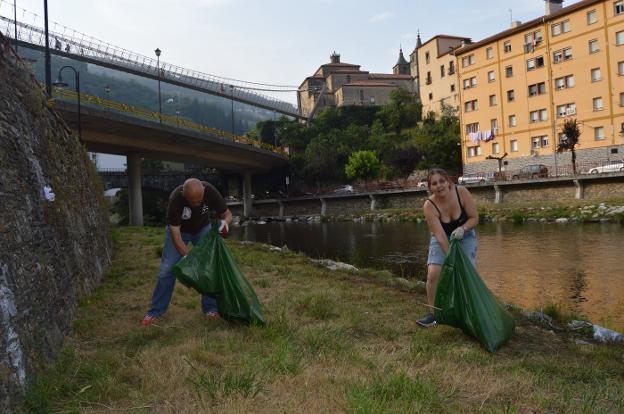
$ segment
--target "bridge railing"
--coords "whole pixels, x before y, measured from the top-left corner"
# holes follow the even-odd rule
[[[80,97],[82,105],[93,106],[129,115],[135,117],[178,127],[194,130],[224,139],[231,140],[235,142],[249,145],[271,151],[284,156],[287,152],[281,147],[277,147],[264,143],[248,139],[247,137],[236,135],[226,131],[221,130],[201,124],[176,116],[155,112],[145,108],[137,107],[126,104],[81,93]],[[53,88],[53,96],[67,102],[73,102],[77,100],[77,92],[61,88]]]
[[[128,69],[151,76],[158,76],[165,82],[169,80],[207,91],[223,97],[252,104],[255,103],[291,116],[299,116],[297,107],[289,102],[278,99],[265,93],[292,93],[297,90],[297,86],[285,85],[264,84],[217,76],[177,66],[118,47],[54,22],[50,22],[49,36],[50,48],[63,54],[87,57],[100,62]],[[41,16],[18,7],[17,39],[41,47],[45,46],[45,30],[36,24]],[[15,38],[15,22],[12,15],[13,5],[5,0],[0,0],[0,31],[8,38]]]

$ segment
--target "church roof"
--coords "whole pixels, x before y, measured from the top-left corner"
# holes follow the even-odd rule
[[[394,65],[404,65],[408,64],[408,63],[405,58],[402,51],[402,47],[400,50],[399,57],[396,64]]]

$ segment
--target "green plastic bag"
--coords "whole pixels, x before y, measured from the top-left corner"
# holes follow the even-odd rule
[[[260,304],[252,287],[241,272],[225,243],[217,232],[218,225],[213,225],[211,230],[198,245],[193,248],[186,257],[179,261],[173,268],[173,272],[177,279],[186,286],[195,289],[200,293],[213,296],[217,299],[219,311],[224,318],[228,319],[232,318],[241,319],[254,324],[265,325],[265,320],[260,309]]]
[[[466,333],[476,338],[490,352],[494,352],[511,338],[515,328],[515,323],[513,318],[496,298],[484,283],[468,258],[464,253],[458,240],[452,239],[441,273],[436,292],[435,303],[435,319],[437,323],[444,324],[460,328]]]

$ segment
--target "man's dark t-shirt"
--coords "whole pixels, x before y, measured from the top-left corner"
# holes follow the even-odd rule
[[[213,211],[218,214],[222,214],[227,210],[227,206],[223,198],[215,187],[209,183],[202,181],[204,188],[204,197],[202,203],[196,207],[191,207],[182,194],[183,186],[181,185],[174,190],[170,196],[167,211],[167,224],[173,226],[181,226],[181,232],[185,232],[195,234],[210,222],[210,212]]]

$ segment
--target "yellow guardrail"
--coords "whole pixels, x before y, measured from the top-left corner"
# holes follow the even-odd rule
[[[141,118],[160,122],[190,129],[210,134],[222,138],[264,149],[283,155],[287,154],[283,147],[277,147],[264,143],[248,139],[247,137],[236,135],[226,131],[221,130],[174,116],[149,110],[145,108],[137,107],[115,101],[105,99],[94,96],[81,93],[80,95],[81,103],[89,103],[94,104],[100,107],[132,115]],[[68,98],[73,100],[77,100],[77,92],[61,88],[54,88],[53,95],[64,98]]]

